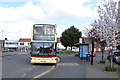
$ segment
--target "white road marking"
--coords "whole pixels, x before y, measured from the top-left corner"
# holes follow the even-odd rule
[[[33,68],[37,66],[32,66],[32,68]]]
[[[28,67],[28,71],[30,71],[37,66],[33,66],[29,68]],[[26,76],[27,73],[25,73],[21,76],[22,79],[25,75]]]
[[[39,78],[45,75],[46,74],[47,74],[52,71],[55,67],[56,66],[52,66],[50,69],[34,77],[33,78]],[[34,80],[35,79],[33,79],[33,80]]]
[[[81,66],[77,63],[59,63],[58,66]]]
[[[29,71],[36,67],[37,66],[33,66],[27,69],[29,70]]]
[[[21,77],[23,78],[26,74],[25,72]]]
[[[33,67],[31,67],[27,70],[31,71]]]

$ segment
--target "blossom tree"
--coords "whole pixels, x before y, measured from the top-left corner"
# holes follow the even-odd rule
[[[99,9],[98,10],[99,16],[99,20],[98,21],[101,27],[101,29],[104,29],[101,31],[103,35],[101,38],[101,40],[105,40],[107,44],[108,47],[117,48],[115,47],[119,45],[117,44],[118,42],[118,38],[117,40],[118,36],[118,31],[119,33],[118,28],[118,26],[116,21],[118,12],[117,7],[117,2],[112,1],[114,0],[109,0],[109,1],[107,4],[104,0],[103,8],[102,9],[99,5],[98,7]]]
[[[104,2],[103,6],[98,6],[98,10],[99,18],[92,23],[92,24],[90,25],[94,27],[90,30],[86,30],[86,33],[88,37],[91,37],[100,41],[105,41],[107,45],[107,47],[117,48],[115,47],[119,45],[120,45],[119,43],[120,37],[119,39],[119,34],[120,30],[119,32],[119,27],[116,21],[117,19],[118,11],[117,6],[117,2],[115,2],[112,0],[108,0],[108,2],[107,2],[104,0]]]
[[[104,0],[103,3],[103,5],[102,6],[98,6],[98,12],[99,18],[93,22],[90,26],[92,26],[92,29],[86,29],[85,32],[86,30],[86,35],[92,39],[93,39],[99,43],[99,45],[100,43],[102,47],[107,46],[109,48],[116,49],[116,47],[120,45],[120,39],[119,35],[120,33],[120,29],[116,20],[117,20],[118,10],[117,2],[116,2],[112,0],[108,0],[108,2],[107,2]],[[106,42],[106,46],[105,44]]]

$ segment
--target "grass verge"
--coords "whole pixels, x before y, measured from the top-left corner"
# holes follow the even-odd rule
[[[64,50],[59,53],[68,54],[74,54],[74,51],[68,50]]]
[[[104,64],[105,64],[105,60],[102,59],[102,61],[101,59],[99,63]]]
[[[115,67],[107,66],[106,65],[104,70],[108,72],[116,72],[117,70]]]

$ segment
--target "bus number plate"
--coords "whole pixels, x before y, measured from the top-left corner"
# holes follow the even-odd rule
[[[47,62],[45,61],[40,61],[43,62]]]

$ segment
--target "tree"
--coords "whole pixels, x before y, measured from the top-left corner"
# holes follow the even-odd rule
[[[108,48],[113,47],[111,48],[115,48],[120,44],[118,44],[120,39],[119,36],[119,31],[120,33],[119,28],[117,22],[116,23],[118,11],[117,6],[117,2],[115,2],[112,0],[110,0],[107,2],[104,0],[104,4],[102,6],[98,6],[99,10],[98,8],[99,19],[95,20],[92,24],[93,28],[90,30],[89,30],[86,32],[87,36],[91,37],[100,41],[98,42],[105,42]]]
[[[100,27],[102,31],[101,30],[102,34],[101,39],[106,41],[107,47],[109,48],[111,48],[114,49],[112,48],[116,49],[118,45],[119,39],[118,38],[119,30],[117,22],[116,23],[118,13],[117,4],[117,2],[112,1],[114,0],[109,0],[108,3],[104,1],[103,7],[99,6],[98,5],[99,10],[98,8],[99,17],[98,22],[101,26]],[[112,56],[111,59],[111,67],[113,67],[112,60]]]
[[[101,36],[100,35],[99,27],[96,20],[95,19],[94,23],[90,24],[90,26],[93,26],[92,29],[88,29],[85,31],[87,36],[89,39],[89,40],[97,42],[97,44],[101,46],[102,56],[102,60],[104,57],[104,50],[106,45],[106,41],[104,40],[100,40]]]
[[[62,44],[66,47],[66,50],[68,46],[71,47],[71,51],[74,44],[79,42],[79,38],[81,37],[81,32],[78,30],[80,29],[78,29],[73,26],[71,26],[71,27],[65,30],[62,34],[61,40]]]
[[[103,7],[99,6],[98,5],[99,10],[98,8],[99,17],[98,22],[100,26],[100,29],[102,34],[101,38],[102,40],[106,40],[107,46],[109,47],[116,48],[118,41],[116,38],[118,37],[118,31],[119,33],[118,29],[119,29],[116,21],[118,12],[117,7],[117,2],[112,1],[114,0],[109,0],[109,2],[108,3],[104,1]]]
[[[66,30],[62,33],[62,37],[60,37],[61,39],[60,38],[62,45],[64,45],[65,49],[67,49],[69,43],[69,39],[67,30]]]

